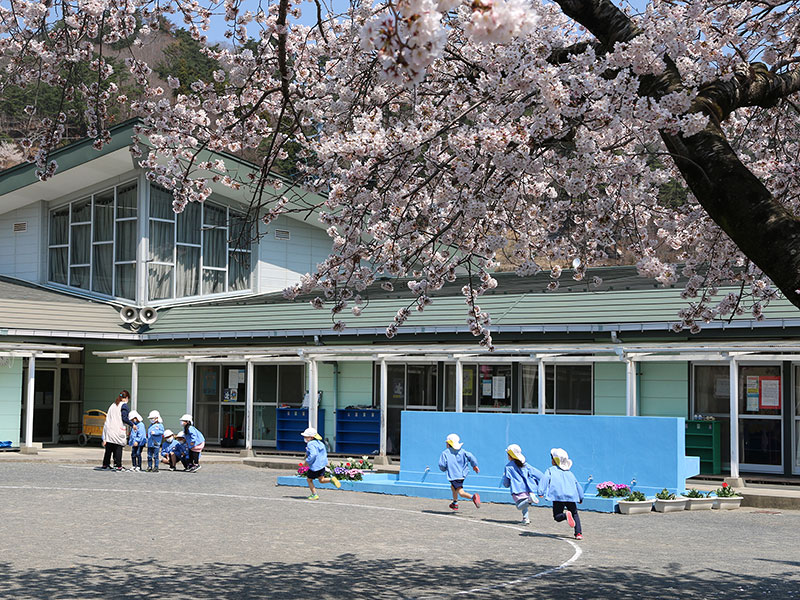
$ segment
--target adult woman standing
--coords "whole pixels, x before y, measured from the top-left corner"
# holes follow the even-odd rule
[[[122,471],[122,451],[127,442],[127,432],[126,425],[135,426],[128,417],[129,411],[127,403],[130,394],[127,390],[123,390],[109,408],[107,412],[105,424],[103,430],[102,441],[105,451],[102,467],[104,469],[112,469],[110,464],[112,453],[114,458],[114,470]]]

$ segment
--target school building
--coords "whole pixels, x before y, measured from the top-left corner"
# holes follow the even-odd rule
[[[678,310],[685,305],[680,285],[663,288],[637,276],[632,266],[592,269],[604,281],[597,289],[563,275],[560,290],[548,293],[549,273],[524,278],[498,273],[499,287],[481,298],[480,306],[491,313],[495,352],[483,350],[468,330],[460,280],[445,288],[425,312],[416,312],[391,341],[384,336],[385,327],[410,298],[379,289],[369,291],[369,305],[362,316],[343,317],[349,328],[335,333],[329,311],[313,309],[307,299],[284,301],[281,290],[315,267],[332,248],[324,225],[309,218],[285,216],[256,232],[247,229],[248,189],[235,191],[220,184],[206,203],[189,205],[181,215],[173,214],[171,194],[146,178],[129,151],[136,120],[115,126],[111,143],[97,152],[86,139],[58,151],[59,172],[46,182],[37,181],[34,165],[24,164],[0,172],[0,439],[15,447],[76,442],[85,410],[106,409],[122,389],[131,390],[131,405],[143,414],[157,408],[173,429],[182,413],[191,412],[210,443],[250,449],[301,450],[298,431],[310,422],[319,428],[333,451],[349,454],[399,454],[401,411],[503,412],[553,414],[713,417],[720,432],[722,469],[731,473],[800,474],[800,312],[786,301],[773,302],[764,321],[743,317],[706,324],[698,335],[669,332]],[[258,167],[229,155],[214,155],[245,174]]]

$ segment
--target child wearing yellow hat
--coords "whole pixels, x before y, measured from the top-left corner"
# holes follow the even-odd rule
[[[538,484],[543,476],[542,472],[526,463],[526,459],[519,445],[511,444],[505,449],[509,460],[505,467],[501,483],[505,487],[509,488],[515,504],[522,513],[522,523],[526,525],[530,523],[529,514],[529,505],[537,503]]]
[[[461,497],[472,501],[476,507],[480,509],[480,494],[470,494],[463,489],[463,484],[471,465],[475,473],[479,473],[477,461],[473,454],[463,449],[463,445],[458,435],[453,433],[446,437],[446,448],[440,457],[438,467],[443,471],[447,473],[447,477],[451,485],[452,497],[453,501],[449,506],[453,511],[458,510],[458,498]]]
[[[310,492],[307,500],[318,500],[319,498],[313,481],[317,479],[322,483],[332,482],[335,487],[340,488],[341,484],[335,476],[325,477],[325,470],[328,464],[327,450],[321,439],[322,439],[315,428],[309,427],[300,434],[304,439],[306,443],[306,457],[304,463],[308,468],[305,474]]]

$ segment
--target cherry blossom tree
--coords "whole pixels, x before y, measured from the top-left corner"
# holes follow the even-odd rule
[[[243,1],[148,0],[0,0],[0,45],[4,67],[0,87],[42,83],[63,88],[65,101],[78,93],[87,99],[86,122],[98,148],[109,140],[109,106],[124,103],[143,119],[138,133],[150,146],[140,157],[152,180],[174,191],[175,210],[210,197],[212,181],[249,190],[252,215],[269,222],[291,210],[324,220],[334,244],[332,256],[284,295],[318,294],[311,304],[331,307],[336,329],[343,328],[346,312],[358,316],[367,303],[369,286],[409,278],[409,302],[386,331],[392,337],[415,309],[424,310],[446,282],[465,272],[469,283],[463,289],[470,328],[491,348],[490,316],[479,308],[479,295],[497,285],[492,273],[501,254],[523,277],[549,268],[555,290],[564,267],[590,288],[601,283],[590,271],[623,250],[636,256],[639,273],[668,286],[684,276],[686,305],[672,329],[698,331],[702,323],[749,312],[760,320],[767,303],[781,295],[800,307],[800,130],[800,3],[794,1],[654,0],[642,10],[611,0],[390,0],[376,3],[354,0],[339,14],[318,3],[313,27],[299,24],[300,8],[287,0],[250,5]],[[170,76],[169,87],[191,90],[174,98],[151,81],[151,66],[136,57],[165,16],[181,19],[194,38],[203,41],[212,18],[225,18],[229,44],[205,51],[219,66],[210,81],[182,82]],[[67,114],[38,115],[43,126],[23,144],[44,180],[58,169],[50,155],[61,141]],[[122,40],[130,41],[125,66],[142,90],[141,98],[126,98],[110,80],[113,70],[103,50]],[[260,173],[241,179],[227,161],[202,159],[207,151],[258,151]],[[98,76],[93,84],[73,85],[72,71],[87,62]],[[293,160],[294,186],[271,173],[276,162]],[[299,189],[324,192],[324,203],[314,204]]]

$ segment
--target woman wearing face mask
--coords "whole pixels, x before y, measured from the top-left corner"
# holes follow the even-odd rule
[[[102,443],[105,449],[102,468],[122,471],[122,451],[127,442],[127,426],[135,427],[128,417],[129,413],[128,404],[129,394],[128,390],[123,390],[108,409],[102,435]],[[112,454],[114,458],[114,469],[110,465]]]

